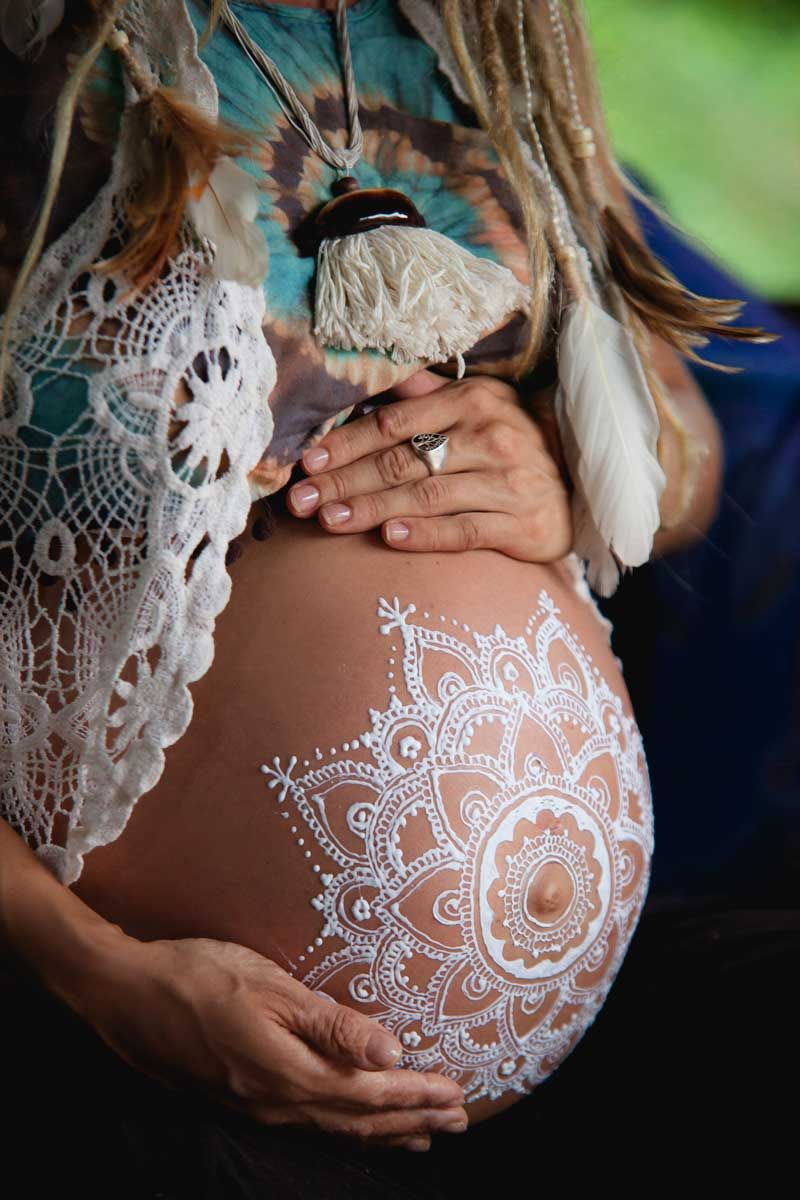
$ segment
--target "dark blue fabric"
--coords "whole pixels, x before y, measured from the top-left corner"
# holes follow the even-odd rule
[[[634,573],[605,608],[618,625],[618,651],[624,659],[648,752],[656,815],[656,846],[651,889],[655,892],[766,890],[796,902],[800,875],[800,398],[800,331],[726,272],[712,257],[665,225],[644,205],[636,204],[650,246],[687,287],[704,295],[747,299],[741,321],[781,334],[781,340],[769,345],[738,344],[715,338],[703,352],[704,358],[744,369],[734,377],[702,367],[692,368],[722,427],[726,456],[724,491],[718,516],[704,541]]]

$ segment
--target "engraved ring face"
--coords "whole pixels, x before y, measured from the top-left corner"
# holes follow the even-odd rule
[[[448,437],[440,433],[420,433],[411,438],[411,447],[417,455],[426,465],[431,474],[437,474],[443,471],[447,455]]]

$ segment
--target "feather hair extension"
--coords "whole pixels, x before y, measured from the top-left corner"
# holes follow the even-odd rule
[[[566,412],[555,405],[553,412],[559,428],[561,447],[565,463],[573,467],[570,473],[572,485],[571,510],[572,514],[573,536],[572,550],[580,558],[586,560],[586,576],[589,584],[598,594],[607,597],[613,594],[618,584],[620,576],[619,564],[607,545],[603,541],[592,518],[580,476],[574,471],[574,465],[578,460],[580,451],[578,443]]]
[[[212,270],[218,277],[239,280],[255,286],[263,277],[267,266],[266,243],[255,222],[258,206],[257,181],[232,161],[236,156],[253,153],[254,135],[207,115],[173,88],[160,85],[140,63],[124,30],[116,28],[107,43],[118,55],[139,98],[128,111],[130,144],[139,155],[133,192],[127,203],[127,220],[133,235],[118,254],[95,267],[99,270],[124,272],[138,291],[147,287],[160,273],[175,248],[185,213],[191,213],[197,232],[215,243],[216,253]]]
[[[680,471],[678,496],[667,511],[661,506],[661,529],[672,529],[685,519],[692,504],[703,463],[708,457],[709,449],[706,443],[689,430],[655,369],[650,348],[650,332],[639,316],[630,309],[619,286],[610,280],[606,280],[605,293],[610,311],[630,333],[637,350],[648,388],[654,402],[660,425],[658,460],[663,464],[662,437],[671,436],[678,446],[680,458]]]
[[[187,205],[187,211],[197,232],[214,243],[216,249],[213,270],[217,278],[243,282],[254,287],[261,283],[266,273],[268,263],[266,242],[256,222],[259,205],[259,190],[255,178],[241,168],[226,154],[219,158],[202,190],[192,187]]]
[[[576,486],[572,503],[573,531],[573,550],[579,558],[586,560],[586,573],[589,586],[598,594],[604,597],[610,597],[616,590],[620,577],[620,567],[613,554],[605,544],[592,518],[587,501],[580,488]]]
[[[564,310],[558,348],[559,382],[554,403],[570,471],[585,500],[593,531],[584,519],[583,542],[589,542],[590,576],[601,578],[605,588],[612,584],[608,550],[624,568],[642,565],[651,555],[654,534],[660,526],[659,501],[667,480],[656,456],[660,426],[656,407],[630,332],[584,293]]]
[[[64,17],[64,0],[0,0],[0,39],[15,56],[21,59],[29,58],[42,47],[47,38],[61,25]]]
[[[131,141],[140,155],[135,189],[127,205],[127,218],[133,235],[120,253],[99,265],[98,270],[124,272],[137,290],[143,289],[159,275],[175,246],[183,218],[190,201],[197,202],[205,191],[217,164],[224,158],[248,152],[253,146],[248,135],[209,118],[169,87],[154,89],[134,104],[128,115],[131,126]],[[225,223],[223,214],[221,228],[235,234],[232,222]]]

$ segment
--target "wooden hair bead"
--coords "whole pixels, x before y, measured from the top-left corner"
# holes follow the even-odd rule
[[[108,37],[106,43],[109,49],[115,52],[119,52],[129,45],[129,39],[127,34],[123,29],[115,28]]]
[[[576,143],[586,143],[594,141],[594,134],[593,130],[590,126],[581,124],[579,125],[573,123],[570,133],[570,139]]]
[[[576,118],[572,123],[569,133],[573,158],[584,159],[594,157],[596,153],[596,148],[593,129],[589,126],[582,123]]]

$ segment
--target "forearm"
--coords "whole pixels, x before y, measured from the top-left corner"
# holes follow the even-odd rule
[[[85,1015],[85,1002],[108,962],[128,940],[119,928],[106,921],[57,880],[5,821],[0,818],[0,957],[26,968],[49,990],[80,1015]]]
[[[659,504],[664,528],[655,534],[652,557],[656,558],[680,549],[701,538],[713,522],[719,507],[724,461],[724,449],[719,426],[700,387],[686,365],[669,346],[655,338],[653,344],[653,361],[669,402],[690,438],[690,456],[687,463],[685,439],[663,418],[659,454],[666,476],[666,485]],[[683,491],[687,484],[693,487],[688,505],[683,513]]]

